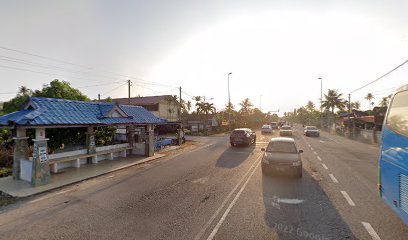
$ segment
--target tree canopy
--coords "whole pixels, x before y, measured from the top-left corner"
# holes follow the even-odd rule
[[[20,86],[19,91],[15,97],[7,102],[4,103],[3,108],[3,113],[9,113],[20,110],[23,105],[27,102],[29,97],[33,96],[34,97],[39,97],[56,98],[72,100],[87,101],[91,100],[79,90],[71,87],[69,82],[63,81],[57,80],[59,79],[55,79],[48,84],[44,85],[43,86],[42,90],[38,90],[32,91],[34,90],[29,89],[25,86]]]

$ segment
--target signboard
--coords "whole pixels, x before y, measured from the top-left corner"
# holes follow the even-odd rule
[[[38,150],[40,163],[44,163],[48,162],[47,148],[45,147],[39,147]]]

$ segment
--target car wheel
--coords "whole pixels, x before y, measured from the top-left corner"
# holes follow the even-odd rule
[[[231,143],[231,147],[235,147],[235,144]]]

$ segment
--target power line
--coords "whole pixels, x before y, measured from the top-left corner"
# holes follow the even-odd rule
[[[121,87],[129,83],[125,82],[126,83],[122,84],[119,86],[113,89],[112,89],[109,91],[102,94],[100,95],[102,96],[107,95],[105,94],[111,93],[115,91]]]
[[[91,67],[78,64],[77,64],[63,60],[45,56],[24,51],[10,48],[2,46],[0,46],[0,49],[2,49],[23,54],[40,58],[44,59],[58,62],[78,67],[83,68],[90,70],[95,71],[95,69]],[[112,74],[119,76],[142,83],[153,85],[164,86],[171,87],[175,87],[177,86],[172,86],[159,83],[151,82],[150,82],[139,77],[130,76],[114,72],[106,70],[100,70],[100,71]]]
[[[359,88],[358,88],[355,90],[349,93],[351,94],[368,86],[375,82],[376,82],[383,78],[391,73],[404,65],[408,62],[408,59],[406,60],[402,63],[389,71],[388,72],[384,74],[372,81]]]

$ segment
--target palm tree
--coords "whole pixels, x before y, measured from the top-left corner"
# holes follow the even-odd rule
[[[248,115],[252,112],[252,109],[253,105],[251,101],[250,102],[249,98],[244,99],[241,103],[238,104],[241,106],[241,109],[238,111],[242,114],[247,116]]]
[[[352,108],[355,109],[359,110],[361,106],[360,102],[358,101],[351,103]]]
[[[201,106],[200,105],[201,110],[205,115],[206,122],[205,124],[206,128],[208,124],[208,114],[210,113],[215,114],[216,110],[216,108],[215,108],[213,103],[203,102]],[[208,128],[207,129],[208,131]]]
[[[372,106],[371,101],[371,100],[375,98],[373,94],[372,93],[368,93],[365,98],[369,103],[369,110],[371,110],[371,104]]]
[[[326,100],[322,101],[322,107],[326,109],[326,110],[330,110],[334,115],[334,109],[337,108],[341,110],[343,110],[344,109],[346,105],[346,101],[345,100],[341,98],[342,94],[337,92],[337,90],[329,89],[327,95],[325,93],[324,96]]]
[[[165,101],[167,102],[168,106],[168,118],[169,120],[172,116],[172,114],[174,111],[171,105],[174,104],[176,104],[178,99],[176,95],[171,96],[171,95],[165,97]]]
[[[315,110],[315,106],[313,102],[309,100],[306,106],[306,108],[309,112],[313,112]]]
[[[379,106],[382,107],[387,107],[389,103],[389,97],[383,97],[380,102]]]
[[[18,94],[25,95],[30,95],[32,91],[28,88],[25,86],[21,86],[20,88],[19,86],[19,90]]]

